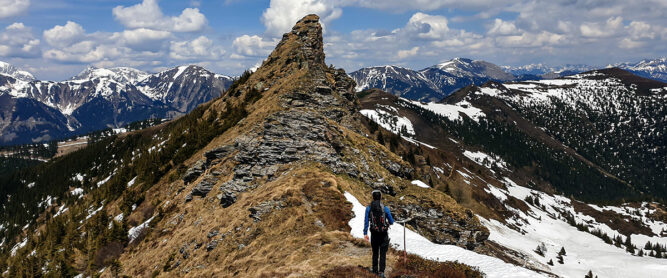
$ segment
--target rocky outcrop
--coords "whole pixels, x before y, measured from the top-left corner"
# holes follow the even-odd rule
[[[268,214],[274,210],[278,210],[284,207],[285,206],[284,202],[280,201],[268,201],[260,203],[256,206],[249,208],[248,210],[250,213],[249,217],[253,219],[254,223],[262,220],[262,216]]]
[[[211,175],[207,175],[194,187],[191,193],[191,195],[196,196],[205,197],[213,188],[217,181],[217,178]]]
[[[489,233],[475,218],[474,214],[469,210],[465,211],[466,216],[458,215],[450,211],[445,211],[431,202],[424,202],[420,204],[403,204],[395,206],[397,208],[394,213],[397,219],[413,219],[406,223],[415,229],[421,234],[427,237],[432,241],[439,244],[451,244],[463,247],[472,250],[482,245],[485,240],[489,237]]]
[[[198,160],[196,163],[185,172],[182,178],[183,182],[187,184],[195,180],[205,171],[207,166],[205,162],[202,160]]]

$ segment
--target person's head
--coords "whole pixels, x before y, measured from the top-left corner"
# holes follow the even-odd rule
[[[381,200],[381,191],[377,190],[373,190],[372,193],[373,200]]]

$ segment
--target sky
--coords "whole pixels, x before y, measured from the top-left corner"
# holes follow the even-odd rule
[[[41,80],[63,80],[75,75],[88,66],[105,67],[128,66],[155,73],[178,65],[197,64],[217,73],[236,75],[261,63],[275,46],[284,33],[289,31],[297,20],[309,13],[318,14],[324,27],[324,39],[327,62],[350,72],[363,67],[393,64],[415,69],[420,69],[457,57],[485,60],[500,65],[515,66],[540,63],[555,66],[567,64],[585,64],[598,66],[667,56],[667,0],[408,0],[128,0],[0,0],[0,59],[29,71]]]

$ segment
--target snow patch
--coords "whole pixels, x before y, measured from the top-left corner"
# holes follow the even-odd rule
[[[452,121],[461,121],[462,119],[461,114],[465,114],[474,121],[478,122],[480,118],[485,117],[485,115],[481,109],[475,107],[469,102],[464,100],[457,103],[453,105],[451,104],[446,104],[436,103],[432,102],[424,104],[420,102],[416,101],[411,101],[406,99],[405,101],[409,102],[424,109],[431,111],[437,114],[445,117]]]
[[[478,164],[486,167],[490,169],[495,165],[497,167],[502,169],[507,170],[507,163],[498,156],[492,154],[492,155],[487,154],[480,151],[476,152],[466,151],[462,154],[468,158]]]
[[[128,232],[128,238],[130,243],[134,241],[141,233],[144,229],[148,228],[149,224],[153,220],[155,216],[153,216],[141,224],[135,227],[131,228]]]
[[[410,183],[412,184],[422,188],[430,188],[430,186],[429,186],[425,183],[419,180],[414,180]]]
[[[401,130],[405,130],[408,135],[415,135],[415,131],[411,122],[408,118],[395,115],[380,109],[375,110],[363,109],[360,113],[381,126],[395,134],[400,134]]]

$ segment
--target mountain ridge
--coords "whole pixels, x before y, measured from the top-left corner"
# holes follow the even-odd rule
[[[558,78],[602,68],[586,65],[577,65],[551,66],[543,64],[533,64],[515,67],[509,66],[498,66],[489,62],[464,58],[456,58],[419,70],[414,70],[404,67],[391,65],[361,68],[349,74],[357,83],[357,90],[376,88],[413,100],[428,101],[438,101],[457,90],[470,85],[481,85],[488,81],[497,81],[501,82]],[[623,63],[606,66],[622,68],[643,77],[665,82],[667,81],[667,58],[659,58],[650,60],[647,59],[637,63]]]
[[[48,115],[41,106],[32,106],[34,110],[4,106],[3,114],[1,144],[31,143],[54,140],[107,128],[117,128],[132,122],[153,118],[172,118],[191,111],[198,105],[219,96],[231,83],[233,79],[227,76],[215,74],[199,66],[191,65],[178,67],[154,74],[149,74],[132,68],[122,67],[108,69],[89,67],[77,75],[65,81],[42,81],[38,80],[24,81],[0,73],[0,81],[3,85],[0,94],[15,98],[30,98],[58,111],[67,119],[65,125],[60,121],[53,122],[59,132],[52,132],[48,129],[41,129],[35,125],[27,130],[20,127],[27,125],[33,115]],[[48,118],[38,117],[37,122],[49,122]],[[18,105],[26,105],[25,102],[11,102]]]

